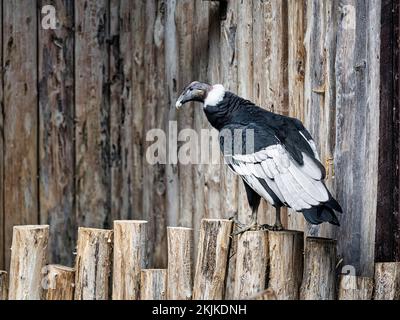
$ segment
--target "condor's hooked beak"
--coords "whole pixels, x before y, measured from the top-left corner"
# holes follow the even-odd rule
[[[193,100],[193,95],[192,97],[191,91],[187,90],[185,90],[179,97],[176,103],[176,108],[178,109],[184,104],[188,102]]]

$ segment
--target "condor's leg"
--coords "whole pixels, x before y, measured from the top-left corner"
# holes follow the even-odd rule
[[[283,230],[283,226],[281,222],[281,208],[282,207],[278,206],[276,208],[276,216],[275,223],[273,227],[273,230],[280,231],[278,230]]]
[[[237,221],[234,220],[237,226],[241,229],[234,233],[234,235],[240,234],[246,231],[251,230],[255,230],[260,229],[260,227],[257,222],[257,216],[258,208],[260,203],[261,197],[248,186],[246,182],[243,181],[245,186],[248,201],[250,208],[251,206],[252,213],[251,220],[250,224],[246,225]]]

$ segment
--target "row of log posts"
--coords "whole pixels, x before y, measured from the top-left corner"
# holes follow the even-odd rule
[[[201,223],[196,266],[193,270],[193,228],[168,227],[168,269],[146,269],[146,221],[115,221],[113,230],[79,228],[75,269],[59,265],[45,265],[50,226],[14,226],[9,280],[6,272],[0,271],[0,300],[13,299],[79,300],[84,299],[141,299],[145,300],[184,299],[198,299],[203,300],[224,299],[229,248],[231,243],[232,221],[223,219],[203,219]],[[234,299],[257,299],[261,300],[286,299],[336,299],[336,240],[310,237],[304,242],[302,231],[249,231],[238,236],[233,294]],[[343,300],[400,299],[400,262],[375,263],[375,279],[350,275],[340,275],[337,298]],[[113,286],[109,288],[111,273],[113,268]]]

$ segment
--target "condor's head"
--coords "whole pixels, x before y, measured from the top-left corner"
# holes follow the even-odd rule
[[[186,103],[191,101],[195,101],[203,103],[204,107],[213,105],[217,105],[224,98],[225,90],[223,86],[219,84],[213,86],[205,83],[197,82],[199,81],[194,81],[185,88],[182,93],[179,97],[176,103],[176,108],[180,109],[179,108]]]

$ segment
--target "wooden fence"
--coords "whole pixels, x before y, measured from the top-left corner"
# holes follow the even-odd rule
[[[52,300],[151,300],[178,299],[182,300],[247,299],[270,300],[328,300],[339,299],[343,300],[400,299],[400,263],[377,263],[375,267],[375,278],[361,277],[349,274],[338,276],[336,241],[328,238],[307,237],[304,242],[304,233],[297,231],[248,231],[238,237],[236,251],[231,247],[232,220],[216,219],[203,219],[201,222],[196,262],[192,259],[193,239],[193,229],[178,227],[167,228],[168,246],[168,269],[150,269],[146,257],[147,221],[122,220],[114,221],[114,230],[79,228],[74,269],[47,263],[47,248],[49,237],[49,225],[14,227],[9,280],[6,272],[0,272],[0,299],[25,300],[37,299]],[[233,263],[235,271],[233,277],[229,278],[228,271]],[[230,285],[234,291],[227,290]]]
[[[202,218],[227,218],[235,215],[245,222],[250,214],[243,186],[223,165],[150,164],[144,158],[149,142],[145,140],[149,129],[160,128],[168,132],[169,121],[177,121],[178,129],[192,127],[197,130],[209,127],[200,107],[186,108],[177,114],[173,104],[184,85],[195,79],[212,83],[223,83],[230,90],[276,112],[301,118],[316,140],[327,174],[326,183],[343,206],[340,229],[326,225],[316,228],[305,225],[302,216],[290,211],[284,213],[284,225],[293,230],[304,231],[306,235],[336,238],[342,268],[349,265],[355,268],[356,274],[371,277],[374,272],[375,248],[381,261],[393,261],[397,231],[390,231],[397,220],[391,195],[398,182],[386,183],[385,174],[391,174],[397,161],[387,162],[380,142],[393,136],[378,127],[390,120],[391,105],[380,102],[380,84],[384,75],[380,61],[381,48],[386,48],[392,37],[381,37],[381,31],[388,36],[398,20],[385,19],[392,15],[393,0],[250,0],[202,1],[202,0],[1,0],[1,73],[0,79],[0,267],[8,268],[13,226],[22,224],[50,224],[50,262],[72,265],[72,253],[78,240],[74,230],[78,227],[111,228],[112,221],[121,219],[146,219],[148,234],[147,256],[152,267],[167,268],[167,226],[194,228],[195,252]],[[55,30],[42,28],[42,7],[49,4],[55,7],[59,25]],[[260,208],[260,223],[269,223],[273,215],[266,202]],[[377,216],[377,201],[384,201]],[[381,19],[392,28],[381,28]],[[396,50],[382,50],[385,57]],[[157,273],[157,279],[163,279],[162,273]]]

